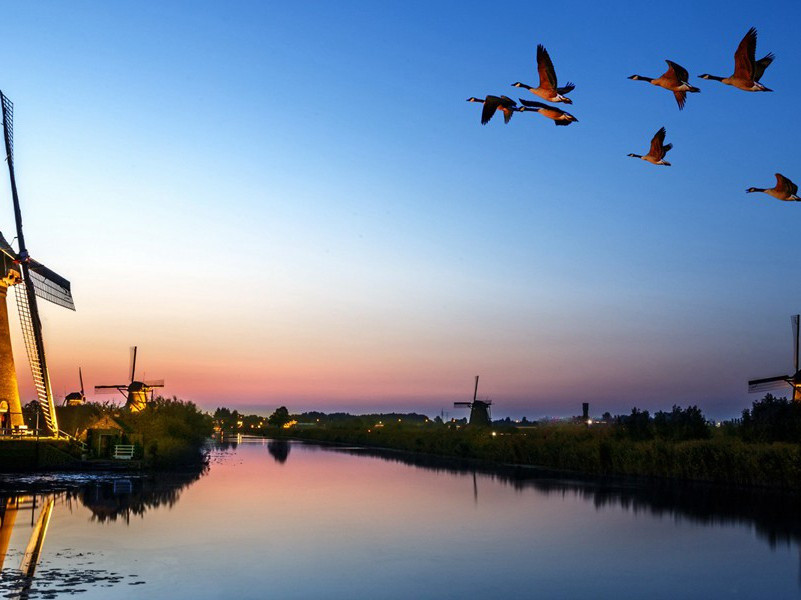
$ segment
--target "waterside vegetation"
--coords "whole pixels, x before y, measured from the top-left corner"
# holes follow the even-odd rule
[[[467,425],[464,420],[447,422],[415,414],[352,415],[313,413],[291,415],[284,406],[267,418],[220,412],[215,413],[215,426],[220,432],[256,434],[273,437],[391,449],[442,456],[474,459],[512,465],[523,465],[595,475],[634,476],[801,490],[801,404],[769,395],[742,412],[742,418],[722,423],[709,423],[697,406],[653,413],[633,408],[630,414],[613,416],[606,413],[602,419],[586,421],[578,417],[567,422],[517,423],[508,420],[495,422],[491,428],[478,428]]]
[[[133,446],[133,454],[128,461],[117,461],[113,466],[118,468],[170,469],[182,465],[198,464],[204,461],[204,446],[213,432],[212,416],[200,410],[194,403],[172,398],[156,397],[143,411],[133,412],[110,403],[88,403],[77,406],[57,407],[60,428],[71,437],[67,440],[39,440],[33,436],[3,442],[0,452],[0,470],[45,470],[105,468],[111,466],[109,462],[117,445]],[[35,430],[38,407],[34,402],[24,407],[23,412],[28,428]]]

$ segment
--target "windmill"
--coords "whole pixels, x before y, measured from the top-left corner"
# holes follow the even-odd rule
[[[63,402],[63,406],[79,406],[85,403],[86,399],[85,397],[84,386],[82,378],[82,372],[79,366],[79,371],[80,391],[67,394]]]
[[[477,400],[477,391],[479,379],[479,375],[475,375],[475,384],[473,402],[455,402],[453,407],[470,407],[471,411],[469,420],[469,424],[482,427],[486,427],[491,426],[490,408],[492,401],[488,399],[486,400]]]
[[[801,318],[800,314],[791,316],[791,323],[794,339],[794,369],[791,375],[782,375],[760,379],[750,380],[748,383],[748,389],[749,393],[768,391],[778,389],[788,385],[793,389],[793,401],[801,401],[801,371],[799,371],[799,322]]]
[[[153,398],[154,388],[160,387],[164,387],[164,380],[137,381],[135,378],[135,373],[137,353],[137,346],[131,347],[131,355],[130,382],[122,384],[94,386],[95,392],[100,394],[118,391],[126,398],[126,403],[125,407],[129,409],[133,412],[138,412],[146,408],[148,401],[152,402]]]
[[[39,403],[43,411],[45,424],[56,437],[59,433],[56,412],[46,359],[42,328],[36,296],[75,311],[70,287],[71,283],[29,256],[23,233],[21,212],[15,178],[13,148],[13,103],[0,91],[4,140],[16,226],[16,235],[19,249],[16,253],[0,233],[0,251],[3,270],[0,274],[0,365],[0,399],[8,403],[11,427],[24,428],[11,346],[6,301],[7,287],[15,286],[15,295],[24,339]]]

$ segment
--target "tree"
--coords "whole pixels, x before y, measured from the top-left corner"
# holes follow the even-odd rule
[[[285,406],[280,406],[282,407],[277,408],[273,414],[269,416],[268,423],[272,426],[280,427],[290,421],[290,416],[288,410]]]

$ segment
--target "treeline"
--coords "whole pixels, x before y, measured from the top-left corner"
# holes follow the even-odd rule
[[[769,395],[742,412],[742,418],[719,424],[708,421],[698,407],[674,407],[669,411],[650,412],[634,408],[629,414],[613,416],[608,414],[591,424],[578,417],[569,422],[530,423],[523,427],[507,421],[495,422],[492,428],[476,428],[459,423],[400,415],[391,419],[384,415],[365,415],[326,420],[322,413],[315,413],[314,426],[272,427],[264,433],[273,437],[358,445],[519,465],[526,465],[598,475],[641,476],[796,489],[801,489],[801,405]],[[290,415],[288,410],[285,415],[301,424],[301,415]]]

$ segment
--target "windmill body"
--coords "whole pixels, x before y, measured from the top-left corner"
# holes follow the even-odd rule
[[[481,427],[491,427],[490,407],[493,401],[489,400],[477,400],[477,393],[479,376],[475,375],[475,381],[474,394],[472,402],[455,402],[453,407],[469,407],[471,410],[469,420],[469,425]]]
[[[135,374],[137,351],[137,347],[133,346],[131,350],[131,359],[130,380],[128,383],[104,385],[95,386],[95,392],[101,394],[119,392],[126,398],[126,403],[125,408],[133,412],[138,412],[144,410],[147,406],[148,402],[152,402],[154,393],[154,388],[164,387],[164,380],[159,380],[139,381],[135,379]]]
[[[19,284],[21,280],[21,274],[20,269],[8,252],[4,251],[0,253],[0,434],[24,428],[24,424],[11,342],[10,327],[6,298],[9,287]],[[0,247],[6,242],[0,233]]]
[[[23,232],[21,211],[15,179],[13,145],[13,103],[0,91],[0,101],[2,108],[3,133],[15,219],[18,252],[14,250],[0,233],[0,252],[2,256],[0,292],[0,378],[0,425],[16,429],[24,428],[20,405],[19,393],[11,346],[6,298],[8,288],[14,285],[18,312],[39,403],[43,413],[46,426],[55,436],[59,435],[58,424],[45,353],[45,348],[37,298],[42,298],[74,311],[70,282],[32,258],[28,252]]]
[[[748,383],[748,393],[763,392],[789,387],[793,390],[793,400],[797,402],[801,402],[801,370],[799,370],[799,324],[801,321],[801,315],[792,315],[791,320],[794,340],[794,368],[791,374],[780,375],[759,379],[750,380]]]

